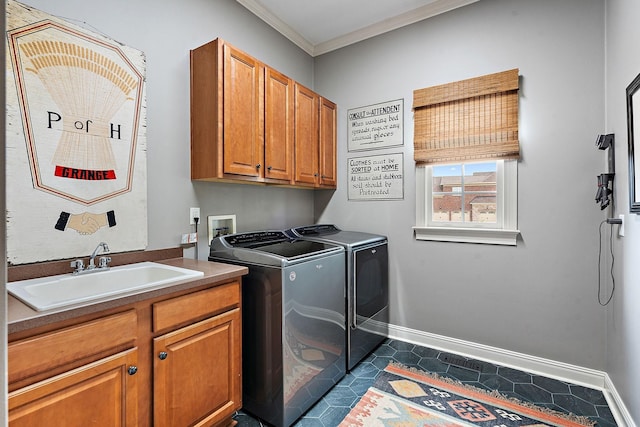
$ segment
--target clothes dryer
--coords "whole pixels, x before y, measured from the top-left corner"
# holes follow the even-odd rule
[[[338,245],[345,247],[345,272],[347,291],[346,309],[347,319],[347,370],[350,370],[380,344],[388,335],[389,311],[389,288],[388,243],[386,236],[354,231],[345,231],[332,224],[316,224],[289,229],[287,234],[301,239]]]

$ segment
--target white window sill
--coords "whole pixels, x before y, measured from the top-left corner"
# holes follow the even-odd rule
[[[520,233],[520,230],[488,229],[490,228],[464,228],[442,227],[433,227],[413,226],[416,240],[442,241],[451,242],[477,243],[484,244],[505,245],[516,246],[517,242],[517,238]]]

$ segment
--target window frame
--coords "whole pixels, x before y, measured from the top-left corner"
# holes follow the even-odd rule
[[[496,159],[496,185],[497,223],[492,227],[482,223],[455,223],[429,222],[432,210],[432,165],[416,165],[416,224],[413,228],[416,240],[460,242],[517,246],[517,236],[521,233],[517,228],[517,159]],[[468,161],[463,163],[473,163]]]

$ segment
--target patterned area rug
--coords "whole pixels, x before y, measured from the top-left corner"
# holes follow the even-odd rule
[[[490,392],[465,385],[449,379],[396,364],[390,364],[380,375],[376,381],[341,423],[340,427],[362,426],[369,427],[404,427],[421,426],[456,427],[460,426],[491,427],[573,427],[594,426],[588,418],[563,414],[506,397],[496,392]]]

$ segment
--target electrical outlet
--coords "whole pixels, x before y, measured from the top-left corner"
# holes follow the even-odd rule
[[[189,213],[189,221],[190,225],[195,225],[196,223],[194,219],[194,218],[198,218],[199,220],[198,222],[200,222],[200,209],[199,207],[191,207]]]
[[[619,237],[624,237],[625,234],[624,229],[624,214],[619,214],[619,218],[621,221],[621,223],[618,229],[618,233]]]

